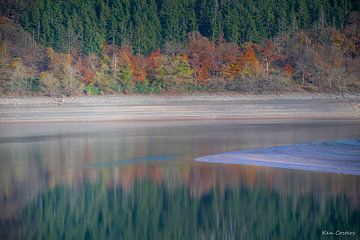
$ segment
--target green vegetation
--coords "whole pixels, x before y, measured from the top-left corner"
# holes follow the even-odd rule
[[[251,189],[244,187],[229,188],[223,191],[217,186],[207,194],[200,197],[191,196],[188,189],[181,187],[174,189],[169,189],[165,186],[156,184],[148,180],[139,181],[130,189],[126,190],[121,187],[114,186],[107,188],[99,183],[89,183],[75,189],[58,186],[39,195],[20,214],[17,223],[0,223],[0,228],[4,233],[12,235],[11,231],[17,229],[21,239],[192,239],[313,239],[336,239],[337,236],[322,236],[322,230],[334,231],[342,229],[359,233],[360,210],[353,209],[345,195],[339,194],[335,197],[328,197],[321,199],[317,193],[307,193],[301,196],[295,196],[291,194],[281,194],[264,189],[260,187]]]
[[[273,37],[281,33],[309,28],[313,23],[320,21],[336,27],[342,28],[349,13],[353,10],[359,9],[359,1],[343,0],[248,0],[244,1],[214,0],[173,0],[169,1],[159,0],[61,0],[53,1],[45,0],[25,1],[15,0],[10,4],[2,6],[2,15],[18,18],[25,30],[32,34],[38,42],[47,47],[51,47],[60,52],[67,52],[76,47],[80,47],[83,53],[100,53],[102,45],[106,43],[118,45],[131,44],[136,53],[149,53],[162,46],[168,41],[183,42],[188,32],[197,31],[204,36],[213,40],[218,40],[222,32],[226,40],[236,43],[252,42],[259,43],[264,39]]]
[[[90,95],[121,93],[150,93],[204,91],[221,91],[262,92],[273,91],[360,91],[360,14],[355,11],[360,9],[360,1],[340,0],[293,0],[289,1],[261,0],[232,1],[200,0],[165,1],[161,0],[91,0],[87,1],[73,0],[61,1],[38,0],[32,1],[6,0],[1,3],[0,34],[0,94],[5,95],[31,94],[52,96],[85,94]]]

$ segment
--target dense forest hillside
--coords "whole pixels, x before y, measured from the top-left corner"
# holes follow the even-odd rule
[[[360,91],[360,13],[352,10],[359,9],[359,1],[337,0],[247,0],[243,1],[193,0],[166,1],[160,0],[92,0],[86,1],[74,0],[60,1],[38,0],[29,1],[5,0],[0,3],[1,15],[0,24],[0,94],[6,95],[23,94],[36,94],[54,96],[63,95],[125,93],[148,93],[202,91],[230,91],[253,92],[282,91]]]
[[[17,0],[4,0],[1,7],[2,15],[12,18],[20,22],[23,28],[33,35],[34,39],[47,47],[51,47],[60,52],[66,52],[75,47],[80,48],[83,53],[100,53],[102,44],[131,45],[136,53],[149,53],[169,42],[183,42],[186,38],[186,34],[193,31],[198,31],[204,36],[212,40],[218,40],[222,33],[225,39],[231,42],[240,44],[246,42],[260,43],[263,39],[272,38],[280,33],[284,33],[309,28],[313,23],[318,22],[339,28],[343,27],[350,12],[359,8],[359,1],[345,0],[209,0],[61,0],[54,1],[44,0],[33,0],[29,1]]]

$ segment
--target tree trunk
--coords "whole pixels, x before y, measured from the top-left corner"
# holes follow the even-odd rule
[[[270,66],[269,62],[266,62],[266,79],[268,79],[269,75],[269,64]]]

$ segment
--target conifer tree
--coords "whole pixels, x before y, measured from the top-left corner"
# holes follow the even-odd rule
[[[241,43],[249,41],[260,42],[266,38],[271,38],[280,33],[302,29],[307,29],[314,23],[319,21],[321,26],[328,24],[342,29],[350,12],[355,9],[360,9],[360,0],[354,0],[252,0],[90,0],[86,1],[76,0],[59,0],[55,1],[45,0],[24,1],[15,0],[9,4],[1,4],[1,13],[19,20],[24,29],[32,34],[36,40],[47,47],[53,47],[56,51],[65,52],[69,49],[68,45],[69,33],[74,33],[84,54],[100,53],[102,44],[125,45],[131,45],[136,53],[148,53],[165,44],[169,41],[180,42],[185,41],[186,34],[193,31],[198,31],[204,36],[216,41],[223,32],[226,40],[237,43]],[[19,7],[11,9],[17,3]]]

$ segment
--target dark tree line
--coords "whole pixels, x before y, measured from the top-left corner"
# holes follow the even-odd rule
[[[10,239],[16,236],[21,239],[287,239],[319,239],[323,230],[334,231],[341,229],[358,233],[359,229],[360,211],[352,207],[350,201],[344,194],[340,194],[333,198],[329,197],[319,198],[318,193],[311,193],[298,196],[268,192],[260,187],[255,188],[237,187],[222,192],[219,186],[215,187],[210,193],[199,198],[191,196],[187,188],[177,188],[171,191],[164,185],[156,186],[153,182],[143,181],[135,184],[130,191],[120,187],[115,186],[109,189],[99,184],[87,184],[75,190],[65,186],[60,186],[41,193],[19,213],[18,220],[13,222],[0,222],[0,235]]]
[[[53,47],[56,51],[65,52],[74,49],[80,49],[82,53],[100,53],[103,45],[107,44],[124,45],[131,45],[136,53],[148,53],[169,42],[184,42],[187,32],[198,31],[204,36],[217,41],[222,34],[226,40],[236,43],[253,42],[258,43],[267,38],[272,38],[278,34],[308,28],[315,22],[319,22],[341,28],[345,24],[348,14],[353,10],[359,9],[360,1],[342,0],[204,0],[60,0],[55,1],[45,0],[32,0],[28,1],[18,0],[6,0],[1,3],[1,14],[18,20],[25,29],[32,34],[37,41],[46,46]]]

